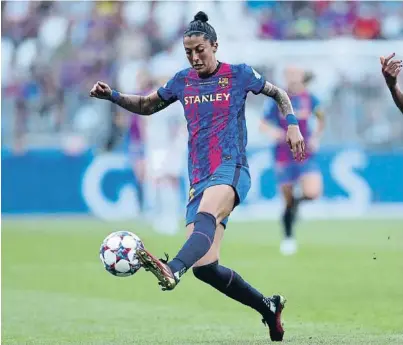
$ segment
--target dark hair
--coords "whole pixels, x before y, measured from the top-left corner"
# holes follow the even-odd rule
[[[208,18],[207,14],[202,11],[200,11],[194,16],[194,20],[190,22],[187,28],[184,33],[184,36],[190,36],[194,35],[198,36],[203,35],[205,39],[209,39],[212,44],[217,41],[217,36],[214,28],[208,23],[207,24]]]
[[[315,77],[315,74],[314,76],[313,72],[308,71],[304,73],[303,83],[306,84],[307,84],[312,81]]]

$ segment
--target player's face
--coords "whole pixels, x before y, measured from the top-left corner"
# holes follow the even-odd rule
[[[304,70],[300,68],[294,67],[287,67],[285,71],[285,78],[287,85],[288,89],[292,90],[290,91],[298,92],[299,90],[300,89],[304,87]]]
[[[213,44],[202,36],[191,35],[190,37],[186,36],[183,41],[186,54],[188,60],[192,67],[196,70],[199,75],[207,75],[211,73],[215,70],[217,63],[215,55],[218,45],[216,42]]]

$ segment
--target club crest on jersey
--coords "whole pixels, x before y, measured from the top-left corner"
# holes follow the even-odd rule
[[[219,78],[218,83],[220,87],[224,87],[228,86],[229,82],[229,78],[227,77],[221,77],[223,78]]]

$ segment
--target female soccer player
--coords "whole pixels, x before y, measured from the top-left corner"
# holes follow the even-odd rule
[[[397,83],[397,77],[402,69],[403,67],[402,60],[390,60],[396,55],[393,53],[386,58],[380,56],[380,60],[382,67],[382,72],[385,79],[387,85],[390,91],[394,101],[396,105],[400,110],[403,114],[403,93],[400,89]]]
[[[233,208],[245,199],[251,183],[245,150],[247,145],[245,111],[245,100],[249,91],[257,94],[261,93],[275,99],[288,124],[286,139],[295,157],[304,158],[305,146],[290,100],[285,91],[267,82],[255,71],[245,64],[233,65],[217,61],[216,54],[218,47],[216,31],[208,22],[208,16],[203,12],[198,12],[184,33],[183,45],[191,67],[179,72],[160,89],[145,97],[136,95],[126,95],[113,90],[104,82],[97,82],[89,93],[93,97],[110,100],[135,113],[146,115],[151,115],[178,100],[183,104],[189,135],[188,146],[189,152],[188,171],[191,185],[186,217],[188,234],[188,239],[172,261],[159,260],[144,249],[137,252],[145,269],[151,271],[157,278],[163,289],[168,290],[175,288],[183,274],[192,267],[195,276],[231,298],[253,308],[263,316],[263,322],[269,327],[271,340],[282,341],[284,332],[281,321],[281,314],[285,301],[284,297],[277,295],[265,297],[241,278],[236,272],[218,264],[224,229]]]
[[[284,237],[279,250],[285,255],[291,255],[295,253],[297,248],[293,232],[293,227],[298,206],[301,201],[306,200],[313,200],[319,197],[322,191],[322,177],[315,160],[315,152],[318,148],[319,140],[324,128],[324,122],[323,113],[320,109],[319,101],[306,88],[306,82],[312,78],[308,76],[303,69],[296,67],[288,67],[285,71],[285,78],[292,105],[297,115],[302,133],[307,142],[307,156],[304,162],[294,161],[284,140],[286,135],[287,127],[287,123],[283,118],[276,105],[268,100],[265,105],[264,114],[261,125],[261,130],[276,140],[275,152],[276,166],[275,164],[276,177],[285,201],[285,209],[282,217],[284,233]],[[302,197],[298,198],[294,197],[294,188],[297,183],[300,183],[302,190]],[[316,129],[312,132],[310,124],[313,114],[318,119]]]

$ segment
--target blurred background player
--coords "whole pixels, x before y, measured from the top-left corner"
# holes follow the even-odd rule
[[[145,144],[146,136],[146,130],[147,126],[146,119],[140,116],[135,116],[118,106],[117,115],[120,120],[117,121],[124,121],[126,124],[126,147],[130,162],[130,164],[135,180],[139,214],[142,219],[145,215],[145,209],[146,205],[145,194],[146,168]],[[143,68],[138,70],[135,76],[136,84],[136,92],[139,94],[147,94],[153,89],[153,80],[151,75],[147,69]]]
[[[396,105],[400,110],[403,114],[403,92],[401,91],[397,82],[397,78],[400,72],[403,67],[402,60],[390,60],[395,57],[395,53],[393,53],[387,57],[380,57],[380,61],[382,66],[382,72],[385,79],[387,85],[390,91],[394,101]]]
[[[147,119],[146,151],[147,163],[147,184],[148,188],[147,198],[150,201],[152,218],[150,220],[153,227],[157,232],[172,235],[178,232],[180,228],[180,213],[182,201],[181,194],[181,178],[185,169],[187,136],[186,123],[183,111],[183,108],[179,102],[175,102],[174,104],[158,113],[158,114]],[[161,77],[157,78],[159,86],[165,84],[169,78]]]
[[[285,208],[282,218],[284,237],[279,250],[285,255],[293,255],[297,249],[293,228],[299,203],[305,200],[314,200],[322,194],[322,176],[315,160],[315,153],[318,149],[320,137],[324,129],[324,120],[318,99],[306,89],[307,83],[312,80],[313,75],[298,67],[290,66],[285,69],[284,77],[287,85],[287,89],[303,135],[307,144],[306,158],[303,162],[294,160],[285,141],[287,123],[283,118],[276,104],[271,99],[267,99],[264,108],[264,116],[261,122],[261,130],[272,138],[276,142],[275,149],[275,168],[276,178],[285,202]],[[297,197],[294,192],[297,184],[301,185],[302,195]],[[317,118],[316,122],[313,115]]]

